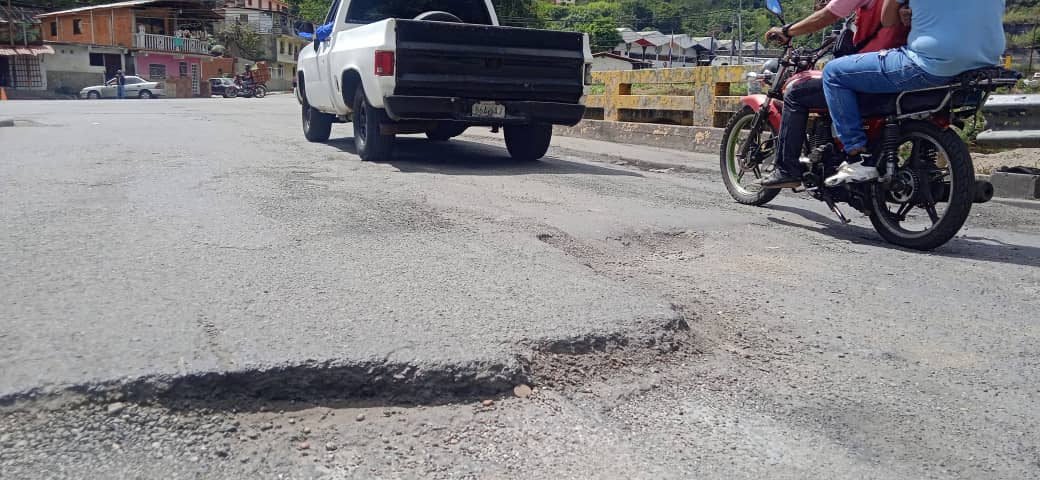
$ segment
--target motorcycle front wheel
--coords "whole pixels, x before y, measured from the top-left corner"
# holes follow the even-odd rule
[[[720,167],[724,183],[731,196],[739,203],[746,205],[761,206],[773,200],[779,193],[779,189],[763,189],[755,182],[771,173],[774,167],[777,133],[768,122],[751,139],[756,113],[752,108],[745,106],[732,117],[725,128],[720,151]],[[759,152],[755,155],[760,158],[764,157],[761,162],[746,162],[742,159],[749,154],[747,146],[754,145]]]
[[[890,183],[877,182],[871,186],[869,217],[876,231],[888,242],[906,248],[928,251],[945,244],[959,232],[970,214],[974,198],[975,182],[974,166],[968,148],[952,129],[944,130],[929,122],[906,122],[901,128],[897,168]]]
[[[259,85],[255,88],[254,92],[254,96],[257,98],[263,98],[265,97],[267,92],[265,87],[261,85]]]

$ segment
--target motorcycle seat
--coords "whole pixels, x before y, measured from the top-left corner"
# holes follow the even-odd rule
[[[948,86],[939,88],[910,91],[903,96],[901,113],[905,114],[932,111],[940,106],[948,93],[952,90],[951,103],[953,107],[976,106],[981,102],[982,96],[975,86],[982,84],[987,87],[996,87],[995,83],[1012,83],[1020,77],[1019,73],[996,66],[967,71],[955,77],[953,82]],[[897,113],[897,103],[900,93],[893,94],[859,94],[858,98],[862,116],[873,117],[893,115]]]
[[[903,96],[901,113],[907,113],[928,111],[940,107],[951,87],[934,90],[912,91]],[[862,116],[867,117],[872,117],[893,115],[897,113],[897,101],[900,94],[859,94],[858,98]]]

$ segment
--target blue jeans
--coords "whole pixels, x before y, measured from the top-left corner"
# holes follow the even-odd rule
[[[863,120],[860,113],[857,92],[878,94],[899,92],[945,85],[953,81],[953,77],[939,77],[929,74],[923,70],[908,57],[902,49],[845,56],[834,60],[826,64],[823,71],[823,87],[831,117],[838,136],[844,146],[846,153],[864,149],[867,145],[867,137],[863,129]]]
[[[125,98],[125,86],[121,85],[117,85],[117,99],[121,99]]]

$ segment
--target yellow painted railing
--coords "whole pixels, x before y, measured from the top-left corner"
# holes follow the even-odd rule
[[[589,95],[586,100],[587,108],[594,110],[602,110],[602,119],[609,121],[640,121],[666,119],[673,123],[704,127],[723,127],[730,114],[740,110],[739,96],[731,95],[731,84],[745,82],[746,67],[737,66],[704,67],[593,72],[593,82],[604,86],[604,94]],[[667,84],[677,84],[692,85],[692,95],[632,95],[634,84],[644,85]]]

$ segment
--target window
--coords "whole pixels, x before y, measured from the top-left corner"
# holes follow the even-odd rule
[[[253,5],[253,0],[248,0],[248,6],[252,7]]]
[[[149,78],[153,80],[156,79],[166,79],[166,66],[162,64],[149,64]]]
[[[490,17],[485,2],[481,0],[421,0],[405,2],[388,2],[384,0],[355,0],[350,2],[346,19],[347,23],[365,24],[379,21],[390,18],[402,18],[411,19],[422,13],[430,11],[445,11],[453,14],[467,23],[490,25]]]
[[[335,16],[337,12],[340,5],[340,0],[334,0],[323,24],[331,23],[335,21]]]
[[[239,23],[244,24],[248,23],[249,19],[248,14],[240,14],[238,20]]]
[[[58,34],[58,30],[57,28],[58,26],[56,21],[52,21],[51,23],[50,21],[50,35],[55,38]]]
[[[283,41],[279,40],[278,42],[279,48],[279,54],[284,54],[286,53],[285,44]]]
[[[105,66],[104,55],[99,53],[89,53],[89,62],[90,66]]]
[[[125,79],[125,84],[130,85],[144,83],[146,82],[142,79],[138,77],[134,76],[126,76]]]
[[[182,77],[186,77],[188,74],[188,66],[187,62],[179,62],[179,75]]]
[[[74,19],[73,22],[73,33],[79,35],[77,34],[82,34],[82,30],[81,26],[82,20],[80,19]]]

